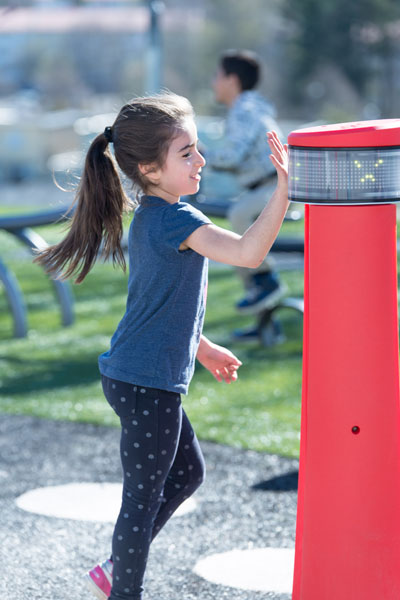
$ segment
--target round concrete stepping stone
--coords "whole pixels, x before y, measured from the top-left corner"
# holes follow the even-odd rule
[[[37,514],[53,517],[86,521],[115,522],[119,512],[123,485],[114,483],[70,483],[70,484],[33,489],[23,494],[16,499],[17,506],[23,510]],[[178,509],[173,516],[181,516],[195,509],[196,504],[194,499],[188,498]]]
[[[291,594],[292,590],[294,565],[294,549],[284,548],[272,548],[269,547],[245,550],[234,550],[219,554],[215,554],[199,560],[193,569],[196,574],[213,583],[225,586],[246,590],[266,592],[285,593]]]

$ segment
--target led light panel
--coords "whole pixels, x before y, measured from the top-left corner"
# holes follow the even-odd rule
[[[358,148],[307,148],[289,146],[289,198],[293,201],[320,204],[360,204],[396,202],[400,200],[400,147],[392,148],[370,148],[366,149]]]

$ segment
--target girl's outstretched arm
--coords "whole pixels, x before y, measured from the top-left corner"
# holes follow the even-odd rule
[[[197,358],[202,365],[219,381],[223,380],[228,384],[237,380],[237,372],[242,363],[234,354],[227,349],[211,342],[211,341],[202,334],[197,354]]]
[[[287,146],[282,144],[275,132],[268,132],[268,141],[271,152],[270,157],[277,171],[278,177],[277,187],[261,214],[246,232],[241,236],[212,224],[199,227],[186,239],[181,249],[190,248],[202,255],[217,261],[237,266],[255,268],[259,266],[270,249],[278,233],[288,206],[288,165]]]

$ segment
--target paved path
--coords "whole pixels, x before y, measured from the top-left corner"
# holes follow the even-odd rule
[[[120,472],[118,452],[119,429],[89,425],[47,421],[28,417],[0,415],[0,568],[0,600],[90,600],[90,595],[82,585],[81,576],[83,572],[108,555],[113,524],[61,519],[27,513],[16,506],[15,499],[24,492],[38,487],[59,485],[74,482],[120,482]],[[296,481],[297,461],[270,455],[235,449],[210,443],[202,443],[207,465],[207,482],[195,493],[196,511],[172,519],[154,542],[148,565],[146,600],[236,600],[289,600],[290,594],[248,591],[213,584],[195,575],[192,569],[199,558],[237,548],[293,547],[296,511]]]

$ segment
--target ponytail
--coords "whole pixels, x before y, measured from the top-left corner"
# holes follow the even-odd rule
[[[114,160],[108,146],[112,138],[112,128],[106,128],[105,132],[97,136],[92,143],[87,154],[82,178],[72,208],[76,205],[68,234],[61,242],[40,252],[34,261],[40,263],[51,276],[62,279],[77,275],[75,283],[81,283],[92,268],[103,242],[102,254],[105,260],[111,257],[114,265],[119,264],[125,272],[126,264],[121,244],[123,230],[122,221],[122,214],[132,208],[132,203],[124,191]]]

